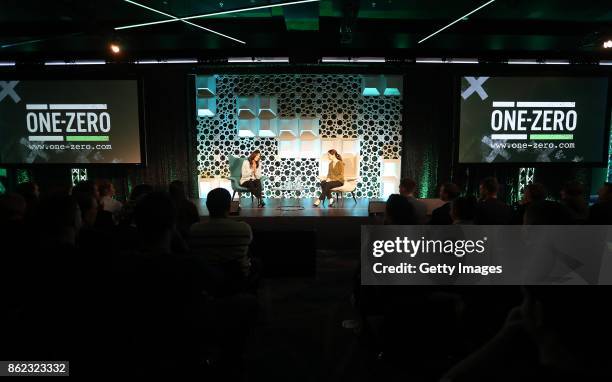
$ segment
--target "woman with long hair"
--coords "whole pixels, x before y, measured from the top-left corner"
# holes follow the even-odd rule
[[[327,198],[329,199],[329,207],[333,206],[334,201],[330,191],[334,188],[341,187],[344,183],[344,163],[339,153],[336,150],[332,149],[328,151],[328,156],[330,160],[327,176],[325,180],[321,181],[321,187],[322,191],[320,197],[315,201],[314,206],[316,207]]]
[[[258,200],[258,207],[266,206],[262,199],[261,168],[261,155],[259,150],[254,150],[243,163],[241,173],[240,185],[248,189]]]

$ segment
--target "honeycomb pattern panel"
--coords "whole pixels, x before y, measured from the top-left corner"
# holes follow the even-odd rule
[[[265,197],[314,197],[320,195],[320,185],[318,177],[318,159],[279,159],[278,154],[278,142],[276,138],[238,137],[237,132],[236,97],[241,96],[275,96],[278,100],[278,118],[319,118],[321,138],[335,138],[360,139],[361,151],[360,180],[356,190],[356,196],[362,198],[380,197],[380,164],[383,159],[401,159],[401,134],[402,102],[401,97],[364,97],[361,93],[362,75],[279,74],[263,75],[253,75],[216,75],[217,103],[217,114],[212,117],[198,117],[197,134],[197,158],[199,175],[208,177],[229,175],[228,164],[228,155],[245,156],[257,148],[262,152],[263,165],[262,172],[270,178],[263,184]],[[288,182],[299,182],[303,188],[302,192],[276,190],[280,185]],[[246,192],[242,197],[250,197]]]

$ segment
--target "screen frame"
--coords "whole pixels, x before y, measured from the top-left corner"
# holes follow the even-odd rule
[[[611,126],[612,122],[612,76],[608,72],[580,74],[582,73],[567,73],[556,71],[546,72],[527,69],[526,73],[519,70],[506,71],[496,70],[489,71],[485,70],[460,72],[454,76],[453,83],[454,91],[456,95],[453,104],[454,111],[453,120],[453,159],[456,164],[460,166],[486,167],[495,166],[506,167],[555,168],[567,167],[602,168],[608,166],[609,147]],[[466,76],[513,77],[532,77],[536,78],[549,77],[582,78],[607,78],[607,91],[605,125],[603,130],[602,143],[602,151],[600,161],[580,162],[495,162],[490,163],[478,162],[467,162],[459,160],[459,156],[461,132],[461,92],[462,78]]]
[[[36,163],[8,162],[0,161],[0,166],[11,169],[27,169],[40,166],[47,166],[73,168],[129,167],[146,168],[148,163],[147,152],[147,137],[145,103],[144,98],[145,94],[144,87],[144,81],[141,76],[133,75],[114,75],[110,74],[100,75],[92,75],[88,74],[78,75],[76,74],[67,79],[65,72],[58,76],[53,76],[52,74],[38,75],[23,75],[17,74],[12,76],[8,73],[0,72],[0,79],[10,78],[21,81],[100,81],[100,82],[112,80],[121,81],[136,81],[136,86],[138,101],[138,112],[137,110],[139,124],[138,129],[139,133],[140,163],[80,163],[74,162],[50,163],[34,162]]]

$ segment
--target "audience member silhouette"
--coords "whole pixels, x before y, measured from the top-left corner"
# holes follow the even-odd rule
[[[440,188],[439,195],[441,200],[445,202],[444,205],[433,210],[430,222],[430,224],[435,225],[446,225],[454,223],[451,216],[451,204],[460,194],[459,188],[456,184],[452,183],[444,183]]]
[[[415,210],[414,205],[408,198],[398,194],[391,194],[386,203],[384,224],[389,225],[414,225],[419,224],[419,219]]]
[[[111,324],[116,329],[112,337],[117,339],[123,346],[114,350],[114,355],[122,362],[118,362],[120,370],[130,375],[167,375],[171,373],[188,374],[198,370],[201,364],[199,359],[202,327],[207,323],[203,318],[205,274],[197,264],[184,257],[172,255],[171,244],[176,225],[177,213],[174,203],[168,193],[154,192],[140,197],[134,209],[134,215],[139,246],[137,251],[126,252],[114,258],[113,273],[113,296],[112,309],[116,313]]]
[[[185,186],[183,182],[177,180],[170,183],[169,192],[177,208],[178,216],[178,230],[186,240],[188,237],[191,226],[199,221],[199,214],[196,205],[186,197]]]
[[[101,197],[96,182],[89,180],[77,182],[72,190],[72,194],[78,201],[82,201],[88,203],[91,198],[96,199],[97,212],[94,224],[95,229],[104,232],[111,232],[114,228],[114,221],[113,214],[109,211],[104,210],[100,204]]]
[[[598,191],[598,195],[599,197],[598,202],[591,206],[589,210],[589,224],[604,225],[608,225],[612,224],[612,183],[606,182]]]
[[[27,205],[25,217],[25,221],[31,221],[36,214],[36,209],[38,205],[40,196],[40,192],[38,184],[34,182],[25,182],[17,185],[16,189],[16,193],[23,197]]]
[[[540,183],[531,183],[524,187],[523,197],[520,203],[515,212],[511,224],[523,224],[523,218],[526,210],[531,203],[538,202],[546,200],[547,196],[547,191],[545,187]]]
[[[100,199],[100,195],[99,191],[98,186],[94,181],[88,180],[80,181],[75,184],[72,190],[72,195],[78,197],[81,195],[88,195],[93,197],[99,203]]]
[[[116,219],[120,212],[122,207],[122,203],[114,199],[116,192],[114,185],[111,181],[104,179],[98,181],[98,186],[100,197],[99,201],[102,208],[105,211],[111,212]]]
[[[132,190],[128,199],[123,206],[121,211],[119,215],[119,226],[135,226],[134,217],[134,212],[136,205],[140,198],[154,191],[154,189],[151,185],[145,184],[140,184],[135,186]]]
[[[27,209],[27,203],[25,198],[21,194],[15,193],[8,193],[6,194],[0,195],[0,224],[3,228],[7,228],[12,224],[22,224],[25,218]]]
[[[486,225],[500,225],[509,224],[512,218],[512,209],[507,205],[498,199],[499,185],[497,179],[493,177],[489,177],[482,180],[480,184],[480,195],[481,199],[477,205],[474,220],[475,224]]]
[[[468,356],[449,370],[441,380],[446,381],[505,381],[528,380],[552,381],[605,380],[612,378],[612,369],[609,362],[610,352],[606,345],[612,338],[610,309],[592,298],[592,291],[587,291],[582,288],[569,288],[562,294],[553,286],[530,286],[522,288],[523,300],[521,304],[511,309],[501,330],[478,350]]]
[[[237,277],[237,273],[247,278],[250,274],[251,262],[248,252],[249,246],[252,240],[252,234],[251,227],[245,222],[228,218],[231,205],[231,194],[226,190],[219,187],[210,191],[207,195],[206,204],[209,214],[209,221],[195,224],[191,227],[190,236],[190,243],[193,253],[204,258],[211,264],[222,268],[227,272]]]
[[[566,182],[560,192],[561,203],[567,208],[574,222],[579,224],[587,221],[589,214],[589,208],[584,195],[584,188],[583,184],[577,181]]]
[[[427,206],[422,202],[418,200],[415,196],[417,185],[413,179],[409,178],[403,178],[400,182],[399,189],[399,193],[407,199],[410,203],[413,206],[418,224],[422,224],[426,223],[427,219]]]
[[[453,224],[465,225],[474,224],[474,219],[477,202],[476,198],[472,196],[463,196],[455,199],[451,204],[451,216]]]
[[[528,225],[562,225],[571,224],[573,219],[566,207],[559,203],[553,201],[544,200],[536,202],[530,203],[525,212],[523,220],[523,224]]]

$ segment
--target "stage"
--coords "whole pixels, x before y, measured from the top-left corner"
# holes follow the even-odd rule
[[[238,215],[230,216],[234,219],[247,222],[252,227],[256,241],[260,242],[269,240],[280,245],[282,240],[285,246],[292,236],[301,246],[305,235],[314,240],[316,249],[335,249],[358,250],[360,246],[361,225],[378,224],[382,223],[382,217],[368,217],[368,206],[370,201],[380,201],[380,199],[357,199],[357,203],[351,198],[345,198],[332,207],[313,207],[314,198],[302,199],[265,199],[266,207],[257,209],[255,199],[251,203],[250,199],[241,199],[241,208]],[[205,204],[206,199],[194,199],[202,221],[208,221],[208,211]],[[303,209],[295,210],[298,203]]]
[[[289,218],[312,217],[351,217],[356,218],[368,216],[368,206],[370,201],[384,201],[381,199],[367,199],[363,198],[356,201],[351,198],[344,198],[337,202],[331,208],[327,205],[316,207],[313,204],[316,199],[312,198],[297,199],[291,198],[272,198],[264,199],[265,207],[261,208],[257,207],[256,199],[243,198],[239,200],[241,208],[238,216],[245,218],[262,218],[285,217]],[[206,207],[206,199],[195,199],[194,201],[201,217],[208,217],[208,211]],[[297,209],[298,206],[303,209]]]

